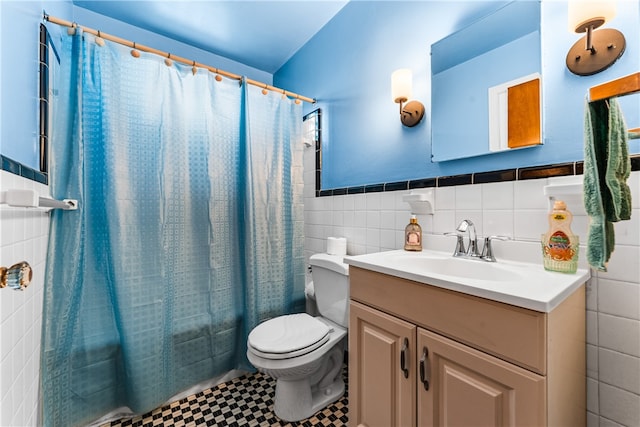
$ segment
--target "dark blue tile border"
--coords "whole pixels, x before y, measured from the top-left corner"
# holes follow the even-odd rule
[[[20,175],[21,164],[10,159],[4,156],[0,156],[0,157],[2,161],[2,170],[4,170],[17,175]]]
[[[383,192],[434,187],[443,187],[461,185],[515,181],[546,178],[573,175],[582,175],[584,171],[584,160],[574,162],[519,168],[440,177],[418,179],[414,180],[375,184],[364,186],[340,188],[341,189],[315,191],[318,197],[376,192]],[[640,154],[630,155],[631,171],[640,171]]]
[[[547,165],[543,166],[523,168],[518,170],[518,180],[535,179],[562,176],[575,175],[575,163],[566,163],[562,164]]]
[[[380,192],[381,192],[385,191],[385,187],[384,184],[375,184],[373,185],[369,185],[365,186],[365,193]]]
[[[486,172],[476,173],[473,176],[473,182],[476,184],[488,183],[508,181],[512,181],[516,179],[516,169],[509,169],[511,170],[506,170]]]
[[[408,181],[402,181],[398,182],[386,183],[384,185],[384,191],[391,191],[404,190],[408,189]]]
[[[446,176],[437,178],[437,187],[444,187],[473,184],[473,174],[464,174],[462,175]]]
[[[437,179],[435,178],[425,178],[427,179],[412,180],[408,182],[408,185],[409,189],[424,188],[436,187],[437,185]]]
[[[0,154],[1,169],[14,174],[43,184],[48,185],[48,175],[46,174],[26,166],[7,157]]]

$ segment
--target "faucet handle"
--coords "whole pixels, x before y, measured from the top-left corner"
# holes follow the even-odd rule
[[[455,247],[453,255],[454,257],[461,256],[465,255],[466,254],[464,245],[463,234],[457,231],[453,231],[455,232],[445,232],[444,235],[447,236],[453,236],[457,237],[456,247]]]
[[[481,258],[485,259],[487,261],[491,262],[495,262],[496,260],[493,254],[491,242],[493,240],[501,240],[503,241],[512,240],[512,238],[508,236],[496,235],[485,237],[484,242],[484,246],[481,254]]]

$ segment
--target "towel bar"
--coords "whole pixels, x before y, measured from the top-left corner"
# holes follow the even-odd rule
[[[46,197],[39,197],[37,193],[33,190],[19,190],[15,189],[0,192],[0,204],[6,204],[13,207],[44,208],[70,210],[77,210],[78,206],[77,200],[71,199],[58,200]]]

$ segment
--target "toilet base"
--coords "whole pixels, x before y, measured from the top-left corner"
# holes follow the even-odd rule
[[[276,392],[274,402],[274,412],[277,417],[284,421],[293,422],[302,420],[310,417],[317,412],[340,398],[344,394],[345,388],[345,384],[341,375],[327,387],[312,392],[307,379],[295,380],[287,380],[277,379]]]
[[[337,400],[344,394],[345,386],[343,375],[345,338],[347,334],[347,330],[325,319],[320,319],[330,325],[332,330],[328,341],[320,347],[306,354],[292,358],[280,359],[269,359],[256,355],[250,346],[247,351],[248,360],[260,371],[276,379],[274,402],[273,408],[275,415],[283,421],[296,422],[310,417],[315,413]]]

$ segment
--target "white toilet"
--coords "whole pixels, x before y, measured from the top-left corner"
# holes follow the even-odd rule
[[[283,421],[298,421],[309,417],[338,399],[343,395],[345,388],[342,371],[348,323],[348,308],[349,294],[348,265],[342,262],[343,257],[325,254],[316,254],[310,257],[315,294],[319,317],[313,317],[305,313],[282,316],[265,321],[254,328],[249,335],[247,357],[254,367],[277,380],[274,401],[274,412]]]

